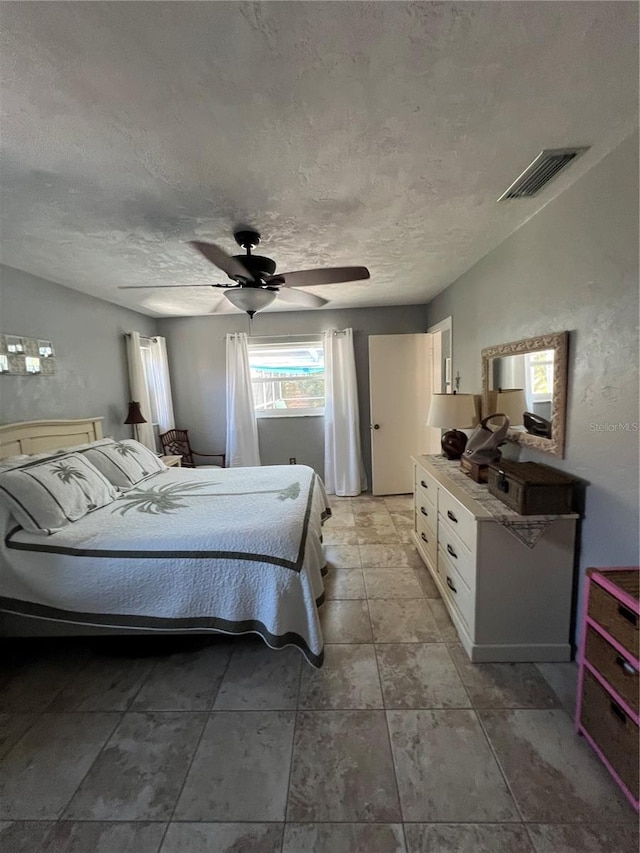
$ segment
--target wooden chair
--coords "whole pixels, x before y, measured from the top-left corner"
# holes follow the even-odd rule
[[[188,430],[176,429],[172,429],[159,436],[164,455],[182,455],[182,467],[192,468],[201,467],[205,468],[210,467],[225,467],[225,463],[226,457],[224,453],[214,454],[201,453],[192,449],[190,444]],[[221,458],[222,465],[208,465],[196,466],[194,456]]]

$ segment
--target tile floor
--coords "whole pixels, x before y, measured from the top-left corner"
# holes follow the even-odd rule
[[[403,853],[637,853],[637,817],[582,740],[574,735],[569,713],[575,690],[574,664],[470,665],[431,579],[410,542],[411,500],[406,497],[380,499],[365,497],[333,500],[335,517],[324,528],[330,570],[321,614],[327,644],[325,667],[313,671],[294,648],[274,653],[255,638],[158,638],[45,641],[0,641],[0,850],[5,853]]]

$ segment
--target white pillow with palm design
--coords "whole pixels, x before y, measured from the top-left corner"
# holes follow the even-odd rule
[[[0,500],[11,512],[16,521],[28,532],[50,534],[81,518],[88,513],[113,501],[118,493],[112,484],[81,454],[72,453],[67,455],[27,464],[19,468],[0,473]]]
[[[150,475],[166,469],[166,465],[149,449],[136,440],[125,440],[91,448],[83,452],[83,456],[89,459],[94,466],[115,486],[121,490],[128,490]]]

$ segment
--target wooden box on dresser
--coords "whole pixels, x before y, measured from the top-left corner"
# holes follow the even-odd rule
[[[577,514],[546,516],[521,516],[490,494],[486,485],[475,483],[461,471],[459,462],[446,460],[441,456],[418,456],[413,459],[415,479],[413,539],[442,596],[469,657],[476,662],[525,661],[566,661],[571,659],[570,635]]]
[[[584,604],[576,718],[576,730],[584,736],[637,811],[640,794],[639,702],[640,662],[639,624],[640,620],[640,569],[636,567],[588,569]]]

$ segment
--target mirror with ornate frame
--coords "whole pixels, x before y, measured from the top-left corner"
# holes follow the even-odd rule
[[[568,332],[563,332],[520,340],[482,349],[482,400],[483,416],[497,412],[507,414],[510,419],[509,439],[540,451],[563,457],[564,453],[567,381],[567,360]]]

